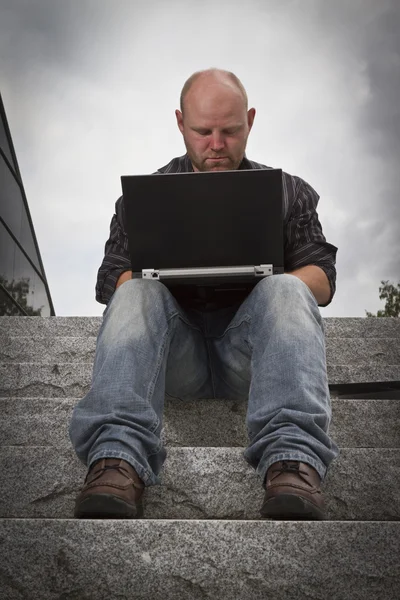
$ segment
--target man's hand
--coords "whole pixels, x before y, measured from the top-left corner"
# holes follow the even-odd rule
[[[331,294],[329,281],[323,269],[315,265],[308,265],[287,273],[295,276],[302,280],[310,289],[317,301],[317,303],[322,305],[328,302]]]
[[[132,278],[132,271],[126,271],[122,273],[119,278],[116,285],[116,289],[122,284]]]

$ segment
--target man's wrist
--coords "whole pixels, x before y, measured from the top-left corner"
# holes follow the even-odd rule
[[[298,268],[291,272],[285,272],[288,274],[294,275],[303,281],[310,289],[317,301],[318,305],[324,305],[328,303],[331,295],[331,290],[328,278],[325,272],[321,268],[316,265],[307,265],[307,266]]]
[[[118,279],[116,286],[116,289],[125,282],[131,279],[132,279],[132,271],[130,270],[123,272]]]

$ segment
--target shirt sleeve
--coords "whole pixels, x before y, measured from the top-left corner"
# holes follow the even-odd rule
[[[115,291],[117,282],[121,274],[126,271],[131,270],[131,263],[128,242],[128,238],[123,223],[123,205],[121,196],[117,201],[115,205],[115,213],[112,218],[110,226],[110,234],[105,246],[105,254],[101,265],[98,271],[96,287],[96,301],[103,304],[107,304]]]
[[[336,255],[338,248],[326,241],[316,209],[319,199],[317,192],[305,181],[296,177],[298,183],[292,211],[287,222],[285,245],[285,273],[309,265],[315,265],[321,268],[326,274],[329,282],[331,293],[327,303],[318,305],[324,307],[330,305],[336,290]]]

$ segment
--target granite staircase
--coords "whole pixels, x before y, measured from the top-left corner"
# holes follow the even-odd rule
[[[342,452],[332,465],[324,484],[328,521],[267,521],[258,516],[264,493],[259,480],[241,456],[246,443],[245,403],[220,400],[166,401],[163,436],[168,452],[160,486],[146,489],[144,520],[73,520],[74,502],[87,471],[74,453],[67,432],[73,406],[89,390],[97,334],[102,318],[39,317],[0,317],[0,474],[0,599],[5,600],[116,600],[125,599],[178,600],[254,600],[258,599],[289,600],[396,600],[400,599],[400,318],[324,318],[333,417],[330,433]]]

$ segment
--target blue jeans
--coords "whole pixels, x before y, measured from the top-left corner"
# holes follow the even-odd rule
[[[98,335],[91,389],[74,408],[69,428],[70,439],[79,458],[90,468],[95,461],[104,457],[122,458],[132,465],[146,486],[160,484],[159,474],[166,457],[166,451],[160,440],[165,396],[183,399],[248,399],[246,422],[249,440],[244,456],[264,482],[267,470],[275,461],[296,460],[311,464],[324,480],[329,465],[339,454],[338,448],[328,435],[331,411],[326,365],[324,326],[317,302],[307,285],[294,275],[284,274],[264,277],[241,303],[211,312],[183,308],[164,284],[158,281],[135,279],[127,281],[116,290],[103,314],[103,321]]]

